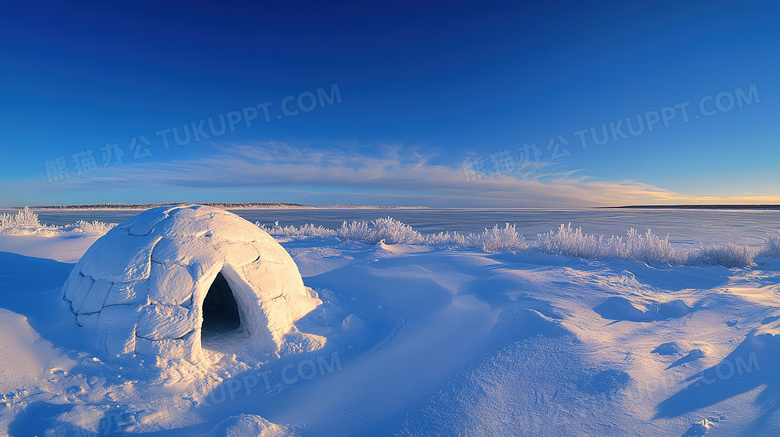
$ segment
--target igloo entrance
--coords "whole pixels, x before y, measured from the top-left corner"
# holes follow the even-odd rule
[[[240,331],[241,325],[241,318],[238,306],[233,291],[230,286],[224,275],[220,271],[217,275],[210,287],[204,299],[202,307],[203,317],[201,336],[203,341],[207,341],[211,338],[216,337],[221,337],[234,331]]]

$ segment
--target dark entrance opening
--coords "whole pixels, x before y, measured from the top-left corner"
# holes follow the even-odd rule
[[[232,331],[238,330],[241,324],[238,306],[231,289],[226,279],[220,271],[217,275],[207,293],[203,303],[203,319],[201,337],[219,337]]]

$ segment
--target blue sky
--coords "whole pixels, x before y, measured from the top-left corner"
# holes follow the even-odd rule
[[[773,2],[664,1],[613,5],[606,2],[546,2],[542,4],[466,2],[342,2],[328,5],[312,2],[234,3],[219,6],[203,3],[68,4],[35,2],[0,6],[0,145],[4,158],[0,163],[0,205],[198,201],[280,201],[316,204],[421,205],[459,207],[566,207],[666,203],[780,203],[780,122],[780,4]],[[232,115],[234,128],[215,136]],[[634,133],[627,131],[627,120],[634,120]],[[194,129],[207,134],[195,141]]]

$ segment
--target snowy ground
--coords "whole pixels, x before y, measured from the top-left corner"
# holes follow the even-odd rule
[[[118,362],[100,360],[99,354],[84,347],[79,329],[60,300],[60,289],[77,259],[97,237],[74,231],[37,235],[0,235],[0,351],[0,433],[16,436],[145,435],[155,436],[242,435],[398,435],[405,436],[584,435],[755,436],[780,434],[780,258],[757,258],[754,265],[737,268],[700,264],[645,263],[626,259],[597,260],[547,254],[537,249],[489,252],[462,245],[389,244],[346,241],[335,236],[293,239],[277,236],[296,262],[307,286],[314,288],[325,303],[296,324],[299,330],[327,337],[326,348],[315,353],[293,355],[283,360],[251,355],[236,337],[204,340],[210,362],[197,366],[170,360],[158,371],[142,365],[150,357]]]

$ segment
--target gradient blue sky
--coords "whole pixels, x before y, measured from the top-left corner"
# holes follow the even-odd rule
[[[218,6],[197,2],[69,3],[32,1],[0,5],[0,185],[0,205],[198,201],[280,201],[318,204],[420,205],[462,207],[555,207],[669,203],[780,203],[780,3],[771,1],[539,2],[535,5],[518,2],[342,2],[331,4],[302,2],[232,3]],[[271,122],[257,119],[250,128],[240,123],[234,132],[165,149],[156,132],[270,101]],[[592,127],[601,135],[600,125],[689,102],[687,124],[679,112],[669,125],[583,150],[574,132]],[[467,183],[462,166],[465,157],[483,158],[490,168],[489,155],[508,148],[519,165],[519,146],[536,143],[544,155],[537,164]],[[279,103],[288,95],[296,96],[337,84],[342,102],[284,117]],[[722,109],[739,89],[748,92],[753,85],[752,104],[720,111],[708,97],[722,93]],[[89,148],[97,157],[98,169],[78,176],[71,156]],[[70,177],[49,182],[45,161],[64,156]],[[116,143],[125,153],[122,164],[103,167],[100,147]],[[571,156],[552,160],[547,140],[562,134]],[[152,155],[133,160],[131,139],[145,135]],[[700,116],[700,100],[716,115]]]

